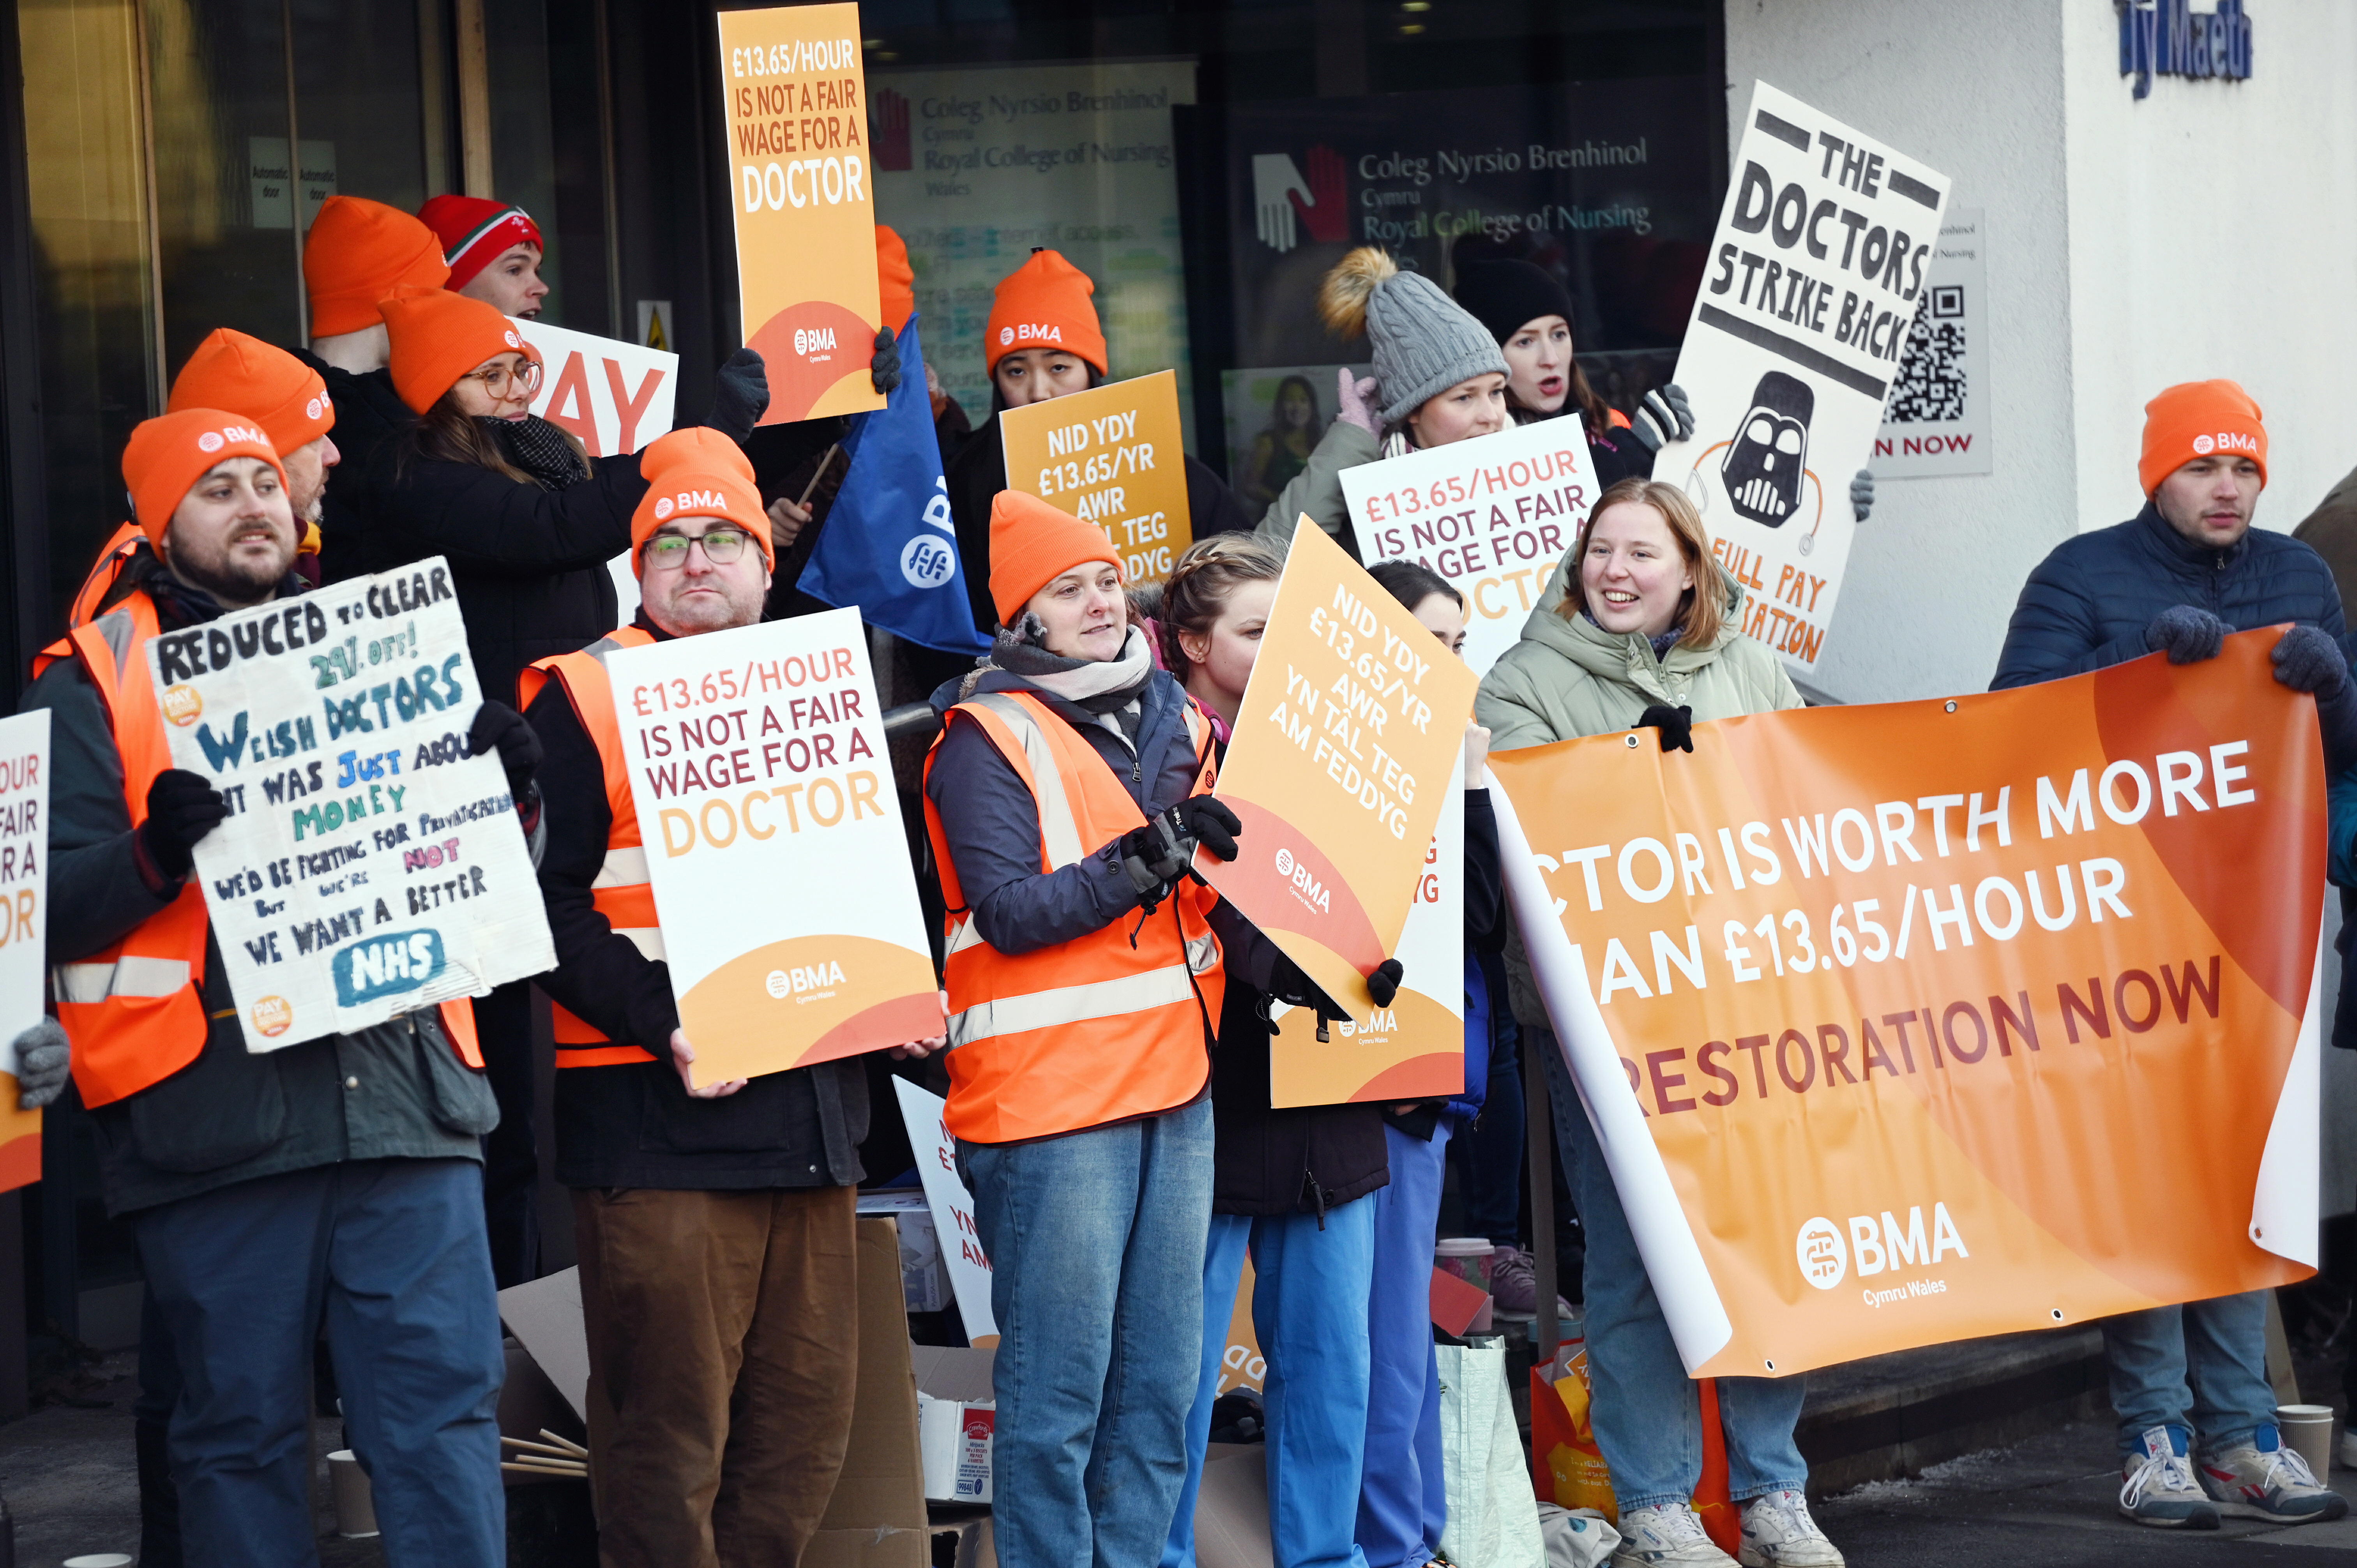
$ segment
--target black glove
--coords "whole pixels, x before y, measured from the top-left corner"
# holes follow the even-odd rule
[[[1232,863],[1237,856],[1237,837],[1242,833],[1242,823],[1231,809],[1213,796],[1203,795],[1188,798],[1172,810],[1171,815],[1176,819],[1180,832],[1194,840],[1219,860]]]
[[[1334,1004],[1289,956],[1280,951],[1277,955],[1268,987],[1268,995],[1291,1005],[1312,1010],[1320,1020],[1348,1021],[1349,1013]]]
[[[469,755],[480,756],[496,748],[513,798],[520,805],[527,800],[533,786],[533,776],[544,752],[536,733],[515,709],[490,700],[481,704],[469,730]]]
[[[723,433],[740,445],[749,436],[770,403],[764,362],[757,350],[742,347],[730,355],[716,373],[716,388],[710,409],[701,424]]]
[[[1631,435],[1649,452],[1657,452],[1666,441],[1684,441],[1694,434],[1695,423],[1689,400],[1681,387],[1673,383],[1645,394],[1631,422]]]
[[[2145,635],[2148,650],[2165,651],[2172,664],[2183,664],[2211,659],[2218,655],[2231,628],[2219,618],[2194,606],[2178,605],[2164,611],[2150,623]]]
[[[20,1111],[38,1110],[56,1101],[70,1077],[70,1041],[56,1018],[45,1017],[16,1036]]]
[[[1694,749],[1691,738],[1692,711],[1690,706],[1671,707],[1658,704],[1645,708],[1634,728],[1653,727],[1658,728],[1660,748],[1663,753],[1678,748],[1691,754]]]
[[[2350,678],[2349,663],[2336,640],[2314,626],[2298,625],[2285,632],[2272,651],[2275,679],[2295,691],[2314,694],[2320,703],[2334,697]]]
[[[1378,1007],[1390,1007],[1397,993],[1404,976],[1404,965],[1395,958],[1383,960],[1365,979],[1372,999]]]
[[[187,769],[168,768],[158,774],[148,790],[146,818],[140,830],[148,856],[164,875],[174,880],[185,878],[192,868],[194,845],[230,814],[224,799],[205,777]]]
[[[871,361],[871,382],[877,393],[888,395],[902,383],[902,363],[895,334],[888,328],[878,331],[874,341],[874,350]]]

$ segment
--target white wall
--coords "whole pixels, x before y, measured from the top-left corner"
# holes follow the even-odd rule
[[[2244,83],[2157,77],[2142,102],[2117,70],[2115,11],[2103,0],[1727,0],[1729,133],[1738,134],[1752,81],[1765,80],[1924,159],[1953,179],[1953,203],[1986,209],[1992,474],[1882,481],[1877,512],[1860,532],[1815,684],[1849,702],[1922,697],[1986,685],[2020,582],[2047,550],[2074,532],[2124,521],[2142,503],[2135,474],[2145,401],[2171,382],[2224,375],[2242,381],[2265,410],[2272,450],[2261,524],[2290,529],[2357,460],[2357,7],[2347,0],[2251,0],[2255,75]]]

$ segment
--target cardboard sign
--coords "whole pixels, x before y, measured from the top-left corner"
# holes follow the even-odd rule
[[[581,441],[591,457],[634,453],[673,427],[679,357],[660,349],[550,326],[538,321],[511,317],[511,323],[540,356],[545,368],[542,383],[531,404],[531,412],[569,431]]]
[[[1781,1375],[1910,1347],[2035,1328],[2287,1283],[2313,1273],[2318,1249],[2318,939],[2326,862],[2326,803],[2314,703],[2271,678],[2272,629],[2232,636],[2218,659],[2175,668],[2157,655],[2076,678],[1941,702],[1796,710],[1696,725],[1692,756],[1615,734],[1491,757],[1509,892],[1543,993],[1685,1365],[1694,1375]]]
[[[991,1298],[991,1266],[980,1241],[971,1193],[960,1176],[955,1164],[955,1140],[943,1117],[946,1101],[898,1076],[894,1085],[950,1280],[970,1345],[995,1346],[998,1340]]]
[[[1343,470],[1340,478],[1366,563],[1407,558],[1435,572],[1464,596],[1468,613],[1464,660],[1480,675],[1513,644],[1556,564],[1569,549],[1600,491],[1579,416],[1575,413]]]
[[[1925,274],[1925,298],[1889,397],[1872,465],[1878,478],[1992,472],[1988,336],[1986,285],[1986,223],[1984,209],[1950,207],[1945,212],[1937,246]]]
[[[447,566],[436,557],[384,574],[354,579],[151,639],[145,646],[175,767],[200,774],[224,795],[231,815],[195,845],[194,864],[249,1050],[262,1052],[360,1028],[546,971],[555,961],[534,870],[497,756],[469,756],[468,731],[482,701]]]
[[[42,1112],[18,1109],[15,1037],[44,1017],[46,991],[45,940],[47,917],[46,876],[48,851],[49,711],[43,707],[0,720],[0,1191],[21,1187],[39,1179]]]
[[[1163,581],[1192,539],[1175,371],[1166,371],[1002,412],[999,417],[1008,488],[1036,496],[1103,529],[1123,563],[1125,579],[1133,585]]]
[[[1697,426],[1691,440],[1665,445],[1656,458],[1653,478],[1684,486],[1696,502],[1721,561],[1750,591],[1742,629],[1804,670],[1819,661],[1856,527],[1846,493],[1853,476],[1871,459],[1892,381],[1899,374],[1941,234],[1949,177],[1763,83],[1757,83],[1674,379],[1689,393]]]
[[[1413,1098],[1434,1090],[1399,1086],[1433,1079],[1461,1087],[1462,1032],[1436,1019],[1404,1016],[1395,1033],[1379,1034],[1364,976],[1396,953],[1454,773],[1461,776],[1462,735],[1477,682],[1474,674],[1314,525],[1297,528],[1216,789],[1244,826],[1235,862],[1199,854],[1195,869],[1288,954],[1358,1026],[1355,1035],[1318,1045],[1309,1027],[1289,1026],[1271,1044],[1275,1105]]]
[[[838,610],[618,650],[607,659],[681,1027],[697,1052],[693,1075],[699,1085],[785,1070],[942,1034],[945,1026],[882,730],[866,639],[856,610]]]
[[[881,318],[875,247],[872,163],[868,152],[858,6],[836,3],[718,13],[726,145],[739,274],[740,319],[748,345],[763,355],[771,395],[764,425],[884,407],[867,374]]]

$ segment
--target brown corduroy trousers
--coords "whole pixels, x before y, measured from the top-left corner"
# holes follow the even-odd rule
[[[845,1458],[856,1393],[857,1297],[853,1187],[745,1190],[576,1189],[573,1196],[590,1369],[588,1425],[603,1568],[793,1568],[822,1519]]]

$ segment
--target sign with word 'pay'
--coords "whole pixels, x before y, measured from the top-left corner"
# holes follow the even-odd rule
[[[530,411],[574,434],[592,457],[634,453],[671,429],[674,419],[678,356],[663,350],[551,326],[539,321],[511,317],[510,322],[544,361],[544,377]]]

